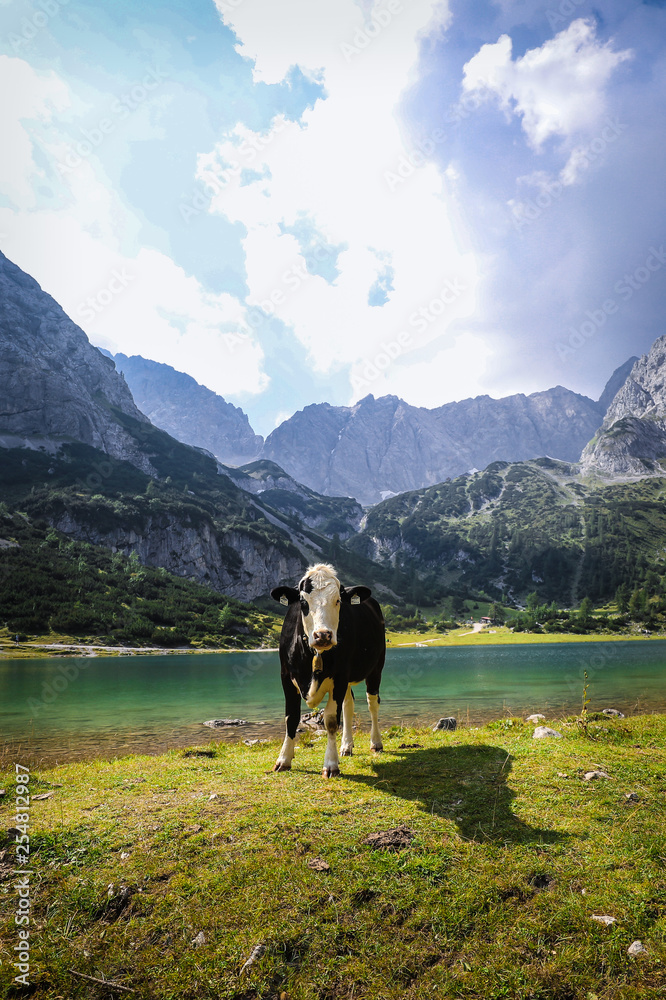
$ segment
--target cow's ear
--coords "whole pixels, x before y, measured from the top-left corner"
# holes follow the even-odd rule
[[[285,586],[281,586],[271,590],[271,597],[277,601],[284,605],[290,605],[299,601],[300,597],[298,590],[292,587]]]
[[[341,600],[346,603],[355,604],[359,604],[363,601],[367,600],[371,595],[371,589],[364,586],[353,586],[348,588],[341,587]]]

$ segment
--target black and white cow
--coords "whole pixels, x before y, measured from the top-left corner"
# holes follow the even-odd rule
[[[285,695],[286,736],[274,770],[285,771],[291,768],[302,697],[312,711],[329,694],[323,717],[328,736],[323,772],[326,778],[340,774],[336,735],[342,718],[343,725],[341,755],[351,755],[353,747],[352,730],[354,703],[351,685],[365,681],[371,721],[371,749],[379,753],[383,748],[378,722],[379,690],[385,655],[385,635],[383,615],[369,588],[361,586],[346,588],[341,585],[332,566],[318,563],[308,569],[296,588],[281,586],[272,590],[271,597],[289,606],[283,624],[279,648],[282,682]]]

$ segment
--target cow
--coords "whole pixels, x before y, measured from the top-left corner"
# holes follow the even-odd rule
[[[371,719],[371,750],[381,752],[383,748],[378,722],[379,690],[386,649],[384,621],[380,606],[371,596],[371,590],[365,586],[342,587],[333,566],[321,563],[308,568],[297,587],[280,586],[270,591],[273,598],[288,606],[282,629],[279,648],[282,682],[285,698],[286,736],[273,770],[289,771],[293,760],[296,733],[300,720],[301,696],[310,710],[315,710],[327,694],[328,698],[324,712],[324,722],[328,737],[322,774],[326,779],[340,774],[336,735],[342,718],[341,755],[350,757],[354,745],[352,730],[354,702],[351,686],[365,680],[367,701]]]

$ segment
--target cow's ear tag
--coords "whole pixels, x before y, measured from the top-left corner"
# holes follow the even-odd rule
[[[289,602],[287,596],[283,594],[280,598],[280,603],[283,605],[288,606]]]
[[[356,594],[353,594],[351,598],[351,602],[349,602],[353,605],[357,605],[361,603],[360,597]]]

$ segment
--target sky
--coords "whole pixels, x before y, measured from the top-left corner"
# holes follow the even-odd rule
[[[559,384],[597,399],[613,370],[666,332],[666,0],[232,0],[0,0],[0,250],[39,281],[98,347],[168,363],[245,410],[256,432],[266,434],[295,411],[316,401],[349,406],[368,395],[394,394],[414,405],[432,407],[471,396],[537,392]]]

